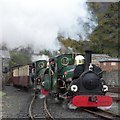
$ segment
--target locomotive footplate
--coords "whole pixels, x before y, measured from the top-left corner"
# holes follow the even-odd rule
[[[99,106],[103,107],[107,106],[111,106],[112,102],[112,98],[109,96],[75,96],[72,100],[73,105],[79,107],[101,107]]]

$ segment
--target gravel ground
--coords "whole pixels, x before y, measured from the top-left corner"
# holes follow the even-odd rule
[[[0,120],[2,117],[2,92],[0,90]]]
[[[32,112],[34,117],[37,118],[45,118],[44,107],[44,101],[43,100],[45,99],[39,99],[41,98],[37,97],[34,102],[33,105],[32,109],[33,107]]]
[[[119,114],[120,116],[120,101],[118,102],[113,101],[112,105],[109,107],[102,108],[112,112],[116,114]],[[120,99],[120,93],[112,93],[108,92],[106,95],[113,97],[119,97]]]
[[[111,106],[110,107],[102,108],[112,112],[113,113],[120,115],[120,102],[113,102]]]
[[[19,88],[15,88],[12,86],[6,86],[4,90],[2,91],[5,93],[6,93],[2,98],[2,118],[24,118],[22,117],[28,118],[28,114],[27,112],[30,101],[32,97],[33,96],[29,93],[31,92],[26,92],[23,90],[17,89]]]
[[[29,92],[25,92],[24,90],[21,90],[12,86],[6,86],[4,90],[3,91],[4,94],[2,96],[2,104],[0,104],[2,107],[2,118],[28,118],[28,107],[33,96],[33,93]],[[63,103],[55,104],[55,100],[51,99],[51,97],[48,97],[48,101],[47,99],[48,104],[48,108],[53,116],[56,118],[79,118],[77,119],[83,118],[83,119],[87,118],[87,120],[90,118],[91,119],[97,119],[102,120],[102,118],[95,117],[95,116],[86,112],[85,112],[81,109],[71,110],[67,109],[67,110],[62,107]],[[33,111],[34,117],[39,118],[45,118],[45,114],[43,108],[43,99],[37,98],[34,103]],[[108,110],[111,110],[113,112],[118,112],[118,103],[113,103],[112,107],[108,108]],[[1,111],[0,109],[0,113],[1,115]]]
[[[83,111],[81,108],[78,108],[74,110],[66,109],[62,107],[63,105],[63,103],[56,103],[55,105],[55,101],[53,99],[49,98],[47,99],[48,107],[48,108],[52,115],[56,118],[65,118],[69,119],[67,118],[72,119],[81,119],[86,120],[84,119],[90,120],[88,119],[93,120],[91,119],[100,120],[104,120],[102,118],[96,117],[93,115]]]

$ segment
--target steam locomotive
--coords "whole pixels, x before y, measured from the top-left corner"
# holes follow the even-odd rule
[[[107,96],[105,95],[108,90],[108,87],[102,77],[103,72],[100,67],[97,66],[91,63],[91,51],[86,51],[86,52],[85,56],[78,54],[63,54],[50,59],[47,68],[41,70],[39,76],[40,82],[39,84],[41,89],[41,93],[45,95],[51,95],[57,100],[59,100],[68,101],[66,102],[68,106],[72,106],[76,108],[79,107],[100,107],[110,106],[112,103],[112,98],[109,96]]]

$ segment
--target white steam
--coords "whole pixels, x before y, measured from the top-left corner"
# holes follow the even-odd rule
[[[32,55],[32,61],[34,62],[38,60],[47,60],[48,62],[49,58],[49,57],[45,55]]]
[[[92,18],[91,14],[87,7],[86,2],[88,0],[0,0],[0,29],[0,35],[2,35],[0,38],[3,42],[7,42],[10,48],[15,48],[13,47],[32,45],[34,48],[34,50],[48,49],[49,50],[56,50],[60,48],[60,45],[57,39],[58,32],[64,35],[65,37],[69,37],[73,39],[79,40],[79,38],[78,34],[81,34],[83,40],[86,36],[86,33],[88,33],[92,32],[92,27],[94,28],[96,25],[95,21],[91,20]],[[90,28],[86,30],[84,26],[86,23],[90,24]]]

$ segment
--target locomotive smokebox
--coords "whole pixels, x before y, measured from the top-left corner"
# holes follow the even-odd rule
[[[92,52],[93,51],[88,50],[86,51],[85,52],[85,70],[89,70],[89,66],[91,62]]]

